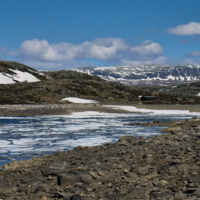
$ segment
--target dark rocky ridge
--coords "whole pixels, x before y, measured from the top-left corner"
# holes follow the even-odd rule
[[[77,200],[108,200],[155,199],[169,199],[177,200],[200,199],[200,119],[194,118],[189,120],[175,122],[172,128],[168,133],[158,136],[146,138],[141,137],[127,136],[121,137],[118,142],[113,144],[109,143],[102,146],[88,147],[83,147],[79,146],[75,150],[66,152],[59,152],[55,154],[41,157],[36,157],[31,160],[26,160],[18,162],[14,161],[10,164],[4,165],[4,170],[0,170],[0,198],[8,200],[15,199],[39,199],[48,200],[52,199]],[[158,120],[152,124],[158,125]]]

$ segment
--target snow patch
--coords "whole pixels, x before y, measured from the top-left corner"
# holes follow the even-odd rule
[[[84,99],[73,97],[68,97],[63,99],[62,100],[62,101],[66,100],[71,102],[74,103],[98,103],[98,102],[94,100]]]
[[[10,69],[11,70],[16,74],[10,75],[12,74],[2,73],[1,71],[0,76],[0,84],[10,84],[18,82],[16,81],[21,82],[25,81],[30,82],[37,82],[41,80],[38,79],[33,75],[27,72],[23,72],[18,70],[14,70]]]
[[[27,72],[23,72],[18,70],[11,70],[17,74],[15,75],[14,76],[14,80],[16,80],[20,82],[26,81],[31,82],[36,82],[40,81],[40,80],[36,78],[36,77],[31,74]]]
[[[5,74],[0,73],[0,84],[8,84],[15,83],[12,78],[4,75]]]
[[[150,113],[158,115],[196,115],[200,116],[200,113],[196,112],[189,112],[189,110],[162,110],[146,109],[140,109],[133,106],[120,106],[110,105],[106,105],[106,107],[112,107],[116,109],[121,109],[129,111],[135,112]]]

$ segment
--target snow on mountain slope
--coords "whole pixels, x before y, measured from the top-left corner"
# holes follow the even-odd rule
[[[200,65],[187,65],[183,66],[177,65],[142,65],[138,66],[134,65],[135,66],[127,66],[105,67],[87,67],[75,69],[74,70],[79,72],[86,73],[88,74],[97,76],[106,80],[112,81],[116,81],[129,85],[160,85],[179,84],[197,81],[200,81]]]
[[[8,61],[0,61],[0,84],[10,84],[14,83],[27,81],[28,82],[35,82],[47,79],[47,78],[48,77],[34,69],[22,64],[16,62]]]
[[[31,74],[26,72],[22,72],[18,70],[14,70],[12,71],[16,74],[11,75],[6,73],[0,73],[0,84],[8,84],[13,83],[26,81],[29,82],[35,82],[40,81],[40,80]]]

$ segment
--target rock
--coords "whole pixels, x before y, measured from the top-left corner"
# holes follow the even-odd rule
[[[198,190],[194,191],[193,196],[194,194],[196,198],[200,198],[200,189],[196,189]]]
[[[62,173],[67,170],[68,166],[69,165],[65,162],[61,163],[55,163],[49,166],[43,170],[42,171],[42,172],[44,176],[53,175],[59,175],[57,174]]]
[[[91,171],[92,172],[87,173],[92,176],[93,179],[96,179],[97,178],[97,174],[96,173]]]
[[[38,186],[35,190],[34,192],[37,194],[42,192],[46,190],[46,187],[44,186]]]
[[[159,177],[160,176],[156,171],[154,172],[153,172],[145,176],[146,179],[151,179],[155,177]]]
[[[101,176],[103,176],[104,178],[105,175],[103,171],[98,171],[98,175]]]
[[[178,171],[177,167],[173,166],[172,166],[168,168],[168,172],[170,175],[174,175],[178,173]]]
[[[194,120],[198,119],[197,116],[195,116],[191,118],[193,119],[191,120]]]
[[[79,171],[85,171],[89,168],[85,167],[79,167],[81,166],[75,168],[72,170]]]
[[[179,171],[182,173],[187,173],[188,169],[190,168],[189,165],[185,164],[180,164],[182,165],[177,166]]]
[[[63,175],[59,175],[58,178],[58,185],[62,186],[73,185],[77,182],[79,182],[79,178],[77,176],[73,175],[61,174]]]
[[[134,188],[131,192],[126,195],[126,199],[128,200],[137,199],[145,199],[146,198],[144,189],[139,187],[138,188]]]
[[[70,199],[71,200],[82,200],[81,196],[77,195],[73,195]]]
[[[155,123],[160,123],[160,121],[156,119],[152,122]]]
[[[162,199],[174,200],[173,195],[173,193],[169,190],[165,190],[161,192],[160,191],[159,198]]]
[[[164,188],[170,184],[165,180],[160,180],[158,184],[156,185]]]
[[[81,181],[82,182],[88,185],[89,184],[93,182],[93,178],[89,175],[85,174],[86,175],[82,174],[84,175],[80,174],[79,177]]]
[[[196,144],[200,144],[200,140],[198,140],[197,139]]]
[[[141,167],[137,169],[138,174],[143,175],[147,175],[149,171],[148,167]]]
[[[180,133],[181,131],[182,133],[182,129],[181,128],[177,128],[173,130],[172,129],[171,134],[176,135]]]
[[[152,183],[153,183],[154,186],[157,186],[159,184],[159,180],[156,178],[154,178]]]
[[[196,165],[191,166],[189,169],[195,171],[199,171],[200,169],[200,167]]]
[[[187,152],[191,152],[192,151],[191,147],[188,147],[186,148]]]
[[[91,188],[87,188],[88,193],[89,192],[93,192],[93,189]]]
[[[136,164],[132,164],[130,168],[130,172],[131,172],[136,168]]]

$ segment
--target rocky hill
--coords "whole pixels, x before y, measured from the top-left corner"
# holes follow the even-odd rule
[[[169,86],[176,85],[193,82],[198,81],[200,81],[200,66],[188,65],[183,66],[177,65],[137,65],[132,66],[127,66],[105,67],[87,67],[75,69],[75,71],[97,76],[106,80],[111,81],[117,81],[127,85],[148,86],[159,86],[157,85],[164,86]]]
[[[139,102],[139,95],[153,95],[157,96],[157,101],[153,103],[194,104],[199,104],[200,102],[200,86],[200,82],[177,86],[178,87],[144,87],[128,86],[118,82],[107,81],[98,77],[70,70],[54,71],[45,72],[41,73],[34,69],[28,67],[19,63],[2,61],[4,62],[0,62],[1,70],[1,74],[7,74],[3,76],[11,76],[12,72],[21,71],[35,76],[38,80],[35,82],[28,82],[29,80],[21,82],[17,81],[12,84],[0,84],[0,104],[55,104],[65,104],[70,102],[62,101],[63,98],[70,97],[76,97],[95,100],[102,102],[107,102],[114,103],[119,102],[130,103]],[[13,78],[17,75],[13,73]],[[145,102],[149,104],[153,102]]]

